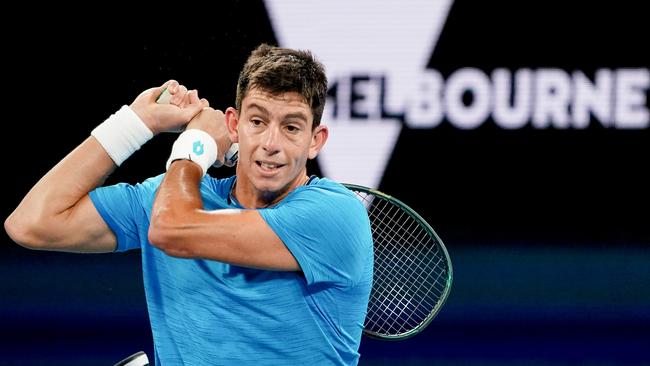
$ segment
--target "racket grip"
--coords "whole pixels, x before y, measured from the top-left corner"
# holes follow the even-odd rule
[[[140,351],[120,361],[113,366],[147,366],[149,365],[149,361],[147,355],[142,351]]]
[[[165,88],[161,94],[160,94],[156,100],[156,103],[161,104],[169,104],[171,99],[171,95],[166,86]]]
[[[224,158],[225,159],[224,163],[217,161],[212,165],[215,167],[220,167],[224,165],[231,167],[235,165],[238,159],[238,153],[239,147],[238,143],[233,143],[230,147],[226,152]],[[171,94],[166,87],[161,94],[160,94],[156,100],[156,103],[161,104],[169,104],[171,99]]]

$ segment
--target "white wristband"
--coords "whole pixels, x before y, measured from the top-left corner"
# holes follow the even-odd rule
[[[125,105],[115,113],[94,129],[91,133],[99,142],[118,167],[132,154],[154,136],[152,132],[129,106]]]
[[[208,168],[217,160],[217,156],[218,150],[217,145],[213,138],[207,132],[196,129],[189,129],[181,133],[173,145],[172,151],[166,165],[167,171],[174,160],[185,159],[195,162],[201,166],[204,176],[207,172]]]

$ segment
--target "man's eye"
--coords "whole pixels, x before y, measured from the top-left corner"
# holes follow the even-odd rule
[[[286,127],[289,132],[298,132],[299,130],[299,128],[295,126],[291,125],[289,125]]]
[[[251,119],[251,123],[255,126],[260,126],[262,123],[262,121],[257,119],[253,119],[252,121]]]

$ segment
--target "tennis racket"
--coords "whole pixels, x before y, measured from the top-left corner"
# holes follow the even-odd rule
[[[398,199],[369,188],[352,184],[343,184],[354,193],[367,209],[372,231],[374,246],[374,264],[373,283],[363,333],[369,337],[387,340],[402,340],[420,333],[433,319],[438,313],[448,297],[452,283],[452,265],[447,251],[442,241],[428,223],[412,209]]]

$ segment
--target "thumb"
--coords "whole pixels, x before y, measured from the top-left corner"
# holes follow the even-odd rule
[[[178,87],[179,83],[175,80],[171,79],[166,81],[163,85],[150,89],[150,95],[153,100],[154,101],[160,104],[168,104],[171,98],[171,94],[168,92],[174,91]],[[166,95],[162,95],[169,90]]]

